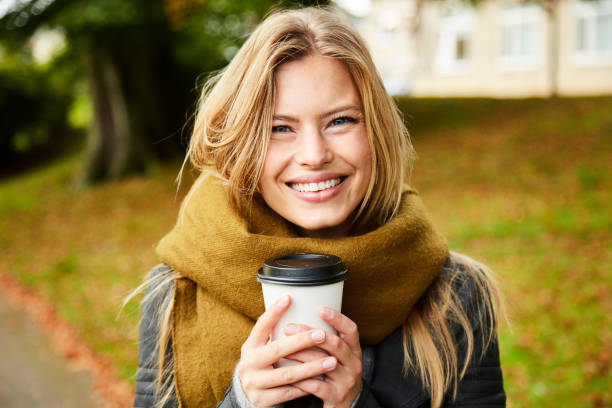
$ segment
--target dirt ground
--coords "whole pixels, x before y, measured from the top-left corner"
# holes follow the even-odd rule
[[[64,408],[77,407],[103,407],[104,405],[94,393],[89,374],[70,365],[51,348],[45,335],[28,317],[24,311],[11,308],[4,298],[0,298],[0,348],[4,352],[0,366],[0,406],[5,408],[40,407],[60,407]]]

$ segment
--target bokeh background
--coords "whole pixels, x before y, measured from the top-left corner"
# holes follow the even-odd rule
[[[494,1],[361,0],[337,3],[369,44],[385,83],[404,113],[418,155],[411,182],[419,190],[437,225],[448,236],[451,247],[486,263],[496,272],[505,296],[511,325],[503,325],[500,336],[501,360],[510,407],[612,407],[612,296],[611,206],[612,129],[612,0]],[[208,76],[229,62],[247,35],[271,7],[295,6],[293,2],[222,0],[0,0],[0,274],[12,278],[47,300],[88,346],[110,362],[122,380],[133,385],[136,368],[138,299],[128,303],[120,317],[121,302],[156,263],[154,245],[173,225],[181,199],[195,174],[188,170],[180,187],[174,181],[182,161],[200,88]]]

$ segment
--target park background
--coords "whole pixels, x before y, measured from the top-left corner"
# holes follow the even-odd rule
[[[274,4],[270,1],[175,0],[155,1],[133,0],[37,0],[0,3],[0,272],[51,304],[59,317],[70,324],[80,340],[111,366],[121,380],[133,385],[136,368],[138,299],[131,300],[119,315],[123,299],[143,280],[149,268],[157,263],[154,245],[172,227],[183,196],[195,174],[188,170],[181,186],[174,184],[189,136],[192,115],[201,85],[209,73],[226,65],[248,33]],[[437,226],[449,239],[450,247],[486,263],[495,271],[506,299],[510,325],[501,326],[500,349],[509,407],[612,407],[612,289],[611,219],[612,95],[566,97],[553,92],[547,96],[505,99],[396,96],[419,157],[412,172],[412,184],[419,190]]]

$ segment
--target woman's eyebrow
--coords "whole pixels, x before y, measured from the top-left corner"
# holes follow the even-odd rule
[[[324,113],[319,117],[324,118],[329,117],[341,112],[348,111],[357,111],[361,113],[362,109],[359,105],[352,104],[350,105],[342,106],[334,109],[330,111]]]
[[[362,110],[360,105],[351,104],[351,105],[342,106],[323,113],[318,117],[324,118],[335,115],[340,112],[349,111],[357,111],[361,113]],[[283,114],[273,115],[273,120],[292,122],[298,122],[298,119],[289,115]]]
[[[273,115],[273,120],[283,121],[292,122],[298,122],[298,119],[295,118],[287,115]]]

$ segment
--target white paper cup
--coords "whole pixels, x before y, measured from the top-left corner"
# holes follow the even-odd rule
[[[319,317],[318,311],[323,306],[337,311],[341,310],[343,286],[344,281],[321,286],[288,286],[273,284],[262,283],[262,288],[266,310],[278,299],[287,293],[291,298],[291,305],[275,327],[271,337],[272,341],[285,336],[284,331],[285,326],[290,323],[294,323],[306,325],[315,328],[319,328],[331,333],[335,333],[335,330]]]
[[[342,298],[344,281],[347,277],[347,270],[337,256],[330,255],[298,253],[270,259],[266,261],[258,273],[257,280],[261,283],[266,311],[278,299],[284,295],[289,295],[291,299],[291,304],[274,329],[271,335],[271,341],[285,337],[284,330],[287,324],[292,323],[307,325],[313,328],[319,328],[331,333],[336,333],[334,329],[319,317],[319,311],[322,306],[341,312]],[[294,363],[283,359],[277,363],[277,367]]]

